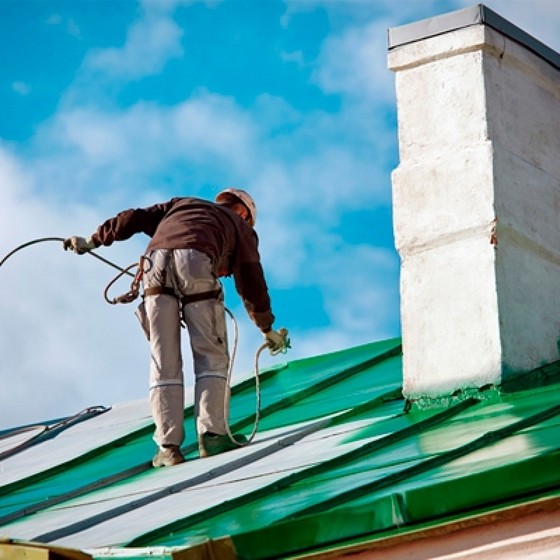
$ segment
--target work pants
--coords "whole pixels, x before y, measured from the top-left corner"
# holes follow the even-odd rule
[[[150,376],[150,403],[156,427],[154,438],[159,445],[181,445],[184,438],[183,418],[184,398],[183,362],[181,348],[181,312],[188,331],[192,351],[195,380],[195,410],[197,434],[208,432],[226,434],[227,412],[224,407],[227,385],[227,373],[229,361],[224,303],[220,283],[213,273],[210,257],[194,249],[176,250],[156,250],[147,255],[151,262],[151,268],[144,273],[144,289],[159,287],[175,290],[179,298],[168,294],[147,295],[145,299],[146,313],[149,326],[151,355]],[[220,290],[219,297],[183,304],[179,297]]]

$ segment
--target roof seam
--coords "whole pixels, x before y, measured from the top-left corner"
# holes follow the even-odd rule
[[[36,426],[30,426],[15,432],[16,433],[21,433],[37,427],[42,427],[43,429],[40,433],[36,434],[27,440],[16,446],[0,453],[0,461],[13,456],[33,446],[53,438],[65,430],[77,424],[90,419],[106,412],[110,410],[110,407],[96,406],[89,407],[69,417],[59,421],[52,425]],[[14,435],[14,432],[10,432],[1,436],[0,439],[5,439]]]
[[[530,426],[544,421],[560,414],[560,405],[556,405],[541,412],[497,430],[490,431],[468,443],[422,462],[377,480],[357,487],[302,510],[296,514],[287,518],[294,518],[321,512],[360,497],[367,493],[373,492],[387,487],[442,465],[494,443]]]
[[[321,465],[314,465],[258,489],[245,495],[222,503],[153,530],[137,537],[128,546],[145,546],[162,534],[187,528],[207,518],[230,510],[240,505],[254,501],[275,491],[286,488],[309,477],[319,473],[326,468],[331,468],[335,462],[339,462],[336,466],[395,443],[399,439],[409,436],[429,428],[438,423],[443,419],[447,419],[480,402],[474,398],[462,402],[450,408],[427,419],[421,421],[400,431],[404,434],[401,438],[392,434],[367,443],[363,446],[326,462]],[[383,396],[379,396],[378,401],[382,402]]]
[[[331,387],[364,370],[374,366],[390,358],[400,355],[402,352],[402,344],[398,345],[382,353],[340,371],[336,374],[327,378],[320,382],[310,386],[277,401],[261,409],[260,416],[261,419],[303,400],[312,395]],[[254,423],[255,413],[237,422],[231,426],[232,432]]]
[[[186,480],[166,487],[158,491],[133,501],[63,527],[35,537],[31,540],[39,542],[49,542],[63,538],[76,533],[134,510],[165,498],[172,494],[180,492],[234,471],[283,449],[285,447],[292,445],[301,439],[323,428],[329,423],[330,419],[326,419],[312,424],[281,440],[277,441],[271,445],[250,455],[228,463]]]

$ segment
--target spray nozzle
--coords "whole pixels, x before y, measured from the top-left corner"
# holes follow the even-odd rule
[[[286,353],[289,348],[291,348],[290,340],[288,336],[288,330],[285,328],[280,328],[277,332],[281,335],[282,339],[282,343],[279,347],[274,349],[270,349],[271,355],[276,355],[282,353]]]

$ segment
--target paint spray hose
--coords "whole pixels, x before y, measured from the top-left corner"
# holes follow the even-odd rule
[[[232,312],[227,307],[225,309],[232,321],[234,336],[233,348],[232,355],[229,361],[226,384],[226,389],[224,395],[224,415],[227,434],[231,442],[240,447],[247,445],[252,442],[258,430],[260,417],[261,401],[260,381],[259,372],[259,361],[260,355],[264,350],[270,348],[266,342],[259,347],[255,355],[254,364],[255,390],[256,397],[255,418],[252,431],[249,437],[242,441],[236,439],[230,428],[228,419],[230,410],[230,394],[231,380],[238,344],[238,327],[237,322]],[[283,336],[284,342],[283,347],[275,351],[271,351],[272,356],[281,353],[286,353],[290,345],[287,329],[283,328],[278,331]]]

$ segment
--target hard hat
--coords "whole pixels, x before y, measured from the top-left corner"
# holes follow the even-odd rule
[[[256,222],[257,210],[256,205],[252,197],[244,190],[236,188],[226,188],[218,193],[215,198],[215,202],[224,202],[230,197],[227,195],[232,195],[245,205],[249,212],[249,223],[253,228]]]

